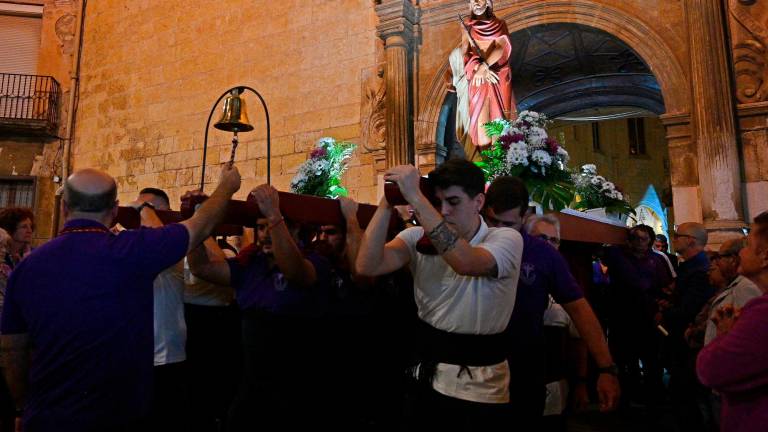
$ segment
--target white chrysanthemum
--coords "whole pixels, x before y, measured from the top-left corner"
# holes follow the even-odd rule
[[[604,177],[600,176],[595,176],[590,179],[590,183],[594,185],[602,187],[603,183],[607,180]]]
[[[334,145],[336,142],[334,138],[330,137],[321,137],[317,142],[316,147],[320,148],[321,147],[328,147]]]
[[[586,164],[581,167],[581,171],[586,174],[596,174],[597,170],[597,169],[596,165],[592,164]]]
[[[519,165],[528,166],[528,153],[527,146],[523,143],[515,143],[511,144],[506,156],[507,166],[514,166]]]
[[[615,190],[615,186],[612,182],[608,181],[607,181],[605,182],[604,182],[601,188],[604,191],[613,191]]]
[[[569,154],[565,149],[565,148],[561,146],[562,147],[558,147],[557,151],[557,155],[563,163],[567,163],[568,162],[570,158]]]
[[[552,159],[550,155],[546,151],[542,150],[535,150],[531,156],[531,160],[542,166],[548,166],[552,164]]]
[[[549,137],[545,129],[538,127],[533,127],[528,130],[527,138],[529,142],[532,147],[537,148],[542,148],[546,146],[545,140]]]

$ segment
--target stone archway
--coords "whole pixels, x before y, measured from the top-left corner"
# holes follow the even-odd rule
[[[689,114],[691,110],[691,86],[686,74],[665,39],[639,19],[611,6],[599,5],[587,0],[539,0],[515,8],[499,10],[496,14],[506,22],[511,33],[542,24],[565,23],[579,24],[604,31],[623,41],[642,58],[658,81],[664,100],[666,111],[662,117],[671,133],[667,136],[671,153],[679,151],[679,155],[672,154],[672,184],[698,183],[695,159],[692,149]],[[448,90],[445,76],[449,68],[447,60],[448,52],[460,42],[458,35],[445,49],[445,62],[434,76],[422,97],[415,130],[416,140],[416,152],[420,161],[430,161],[437,148],[436,135],[440,122],[440,112]]]
[[[690,112],[691,102],[690,98],[691,90],[690,84],[683,69],[664,39],[643,22],[617,9],[584,0],[571,1],[541,0],[512,11],[506,10],[500,11],[499,16],[506,21],[510,33],[540,24],[561,23],[574,23],[596,28],[611,34],[629,45],[647,64],[658,81],[664,97],[667,116],[684,115]],[[447,92],[447,85],[443,78],[449,67],[447,61],[448,51],[459,44],[459,36],[446,49],[445,62],[435,75],[422,99],[416,134],[417,152],[422,144],[434,144],[434,133],[443,101]]]

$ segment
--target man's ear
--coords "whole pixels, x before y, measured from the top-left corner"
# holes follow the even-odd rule
[[[757,255],[760,261],[760,266],[764,269],[768,269],[768,245],[762,244],[759,251],[758,251]]]
[[[478,193],[473,199],[474,202],[478,213],[481,213],[485,203],[485,198],[486,198],[484,193]]]

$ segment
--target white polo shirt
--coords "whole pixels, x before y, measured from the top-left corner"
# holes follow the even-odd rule
[[[397,236],[408,245],[411,259],[410,266],[414,281],[414,292],[419,318],[438,329],[459,334],[496,334],[505,331],[514,306],[524,241],[516,230],[509,228],[490,228],[479,216],[480,228],[470,242],[471,246],[484,248],[495,257],[499,277],[479,277],[458,275],[440,255],[427,255],[416,252],[416,244],[423,235],[423,227],[415,227],[404,230]],[[435,390],[447,396],[482,403],[506,403],[509,399],[509,364],[505,361],[493,366],[469,367],[471,374],[459,373],[460,365],[438,364],[433,386]]]

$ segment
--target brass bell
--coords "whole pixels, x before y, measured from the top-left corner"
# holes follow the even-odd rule
[[[217,129],[230,132],[247,132],[255,129],[250,123],[248,119],[245,101],[239,96],[244,90],[236,88],[226,97],[223,108],[222,116],[214,126]]]

